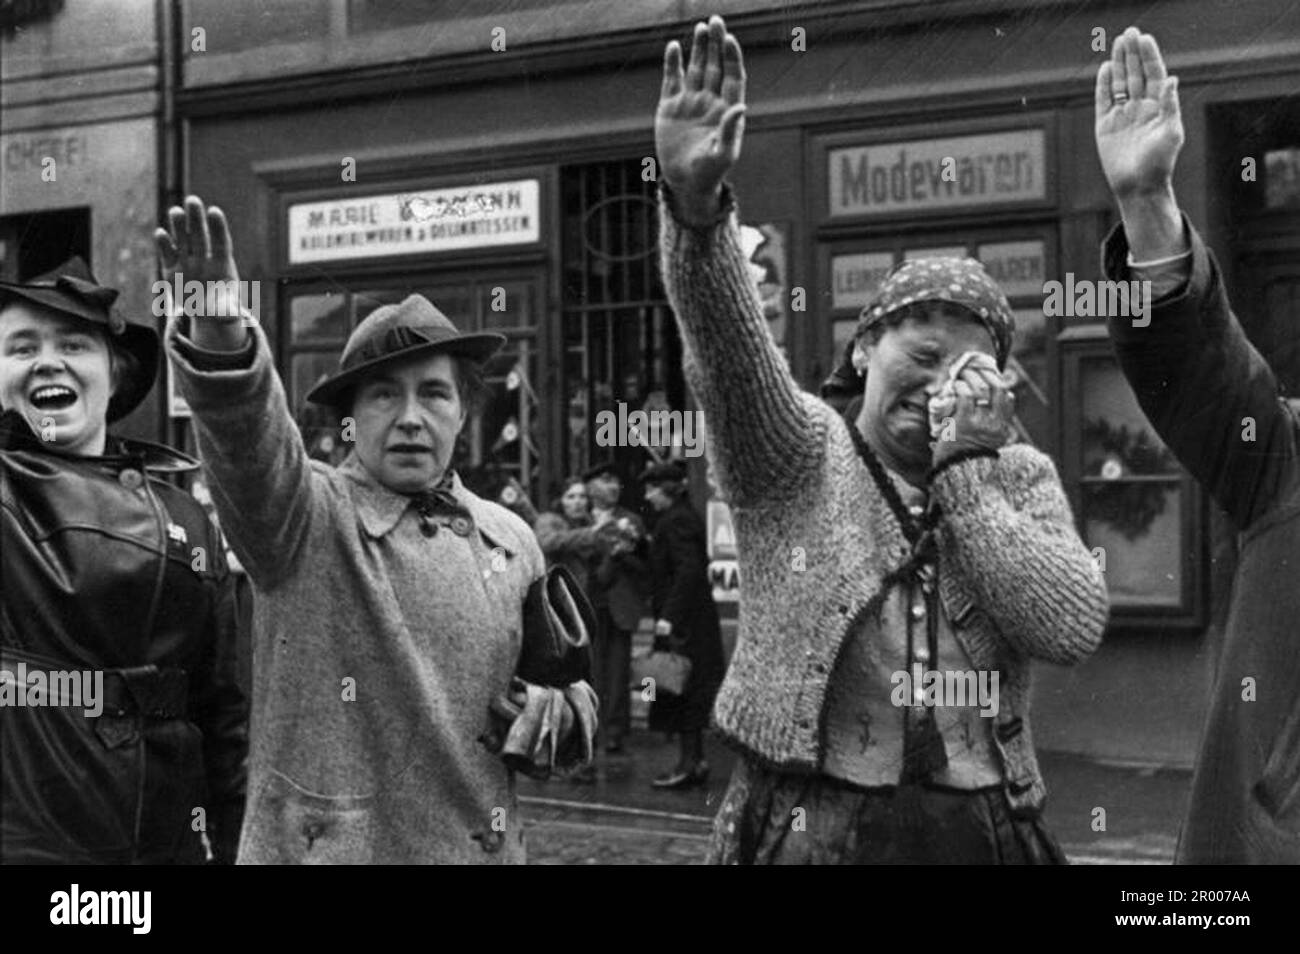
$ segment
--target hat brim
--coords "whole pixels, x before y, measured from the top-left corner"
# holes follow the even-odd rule
[[[604,475],[609,475],[617,479],[622,480],[621,476],[613,465],[605,464],[589,469],[580,475],[580,479],[585,482],[593,480]]]
[[[313,387],[306,396],[307,402],[332,407],[337,406],[340,399],[363,379],[385,365],[407,361],[413,358],[441,353],[467,358],[481,365],[497,353],[506,342],[505,336],[493,333],[470,333],[422,343],[363,362],[330,377]]]
[[[98,309],[76,300],[58,289],[36,288],[0,281],[0,308],[12,298],[19,298],[39,305],[52,311],[85,321],[102,330],[113,347],[128,351],[140,364],[138,372],[119,382],[107,406],[106,422],[113,423],[125,417],[140,405],[152,389],[157,377],[161,354],[160,338],[153,328],[123,320],[119,315],[120,331],[114,331],[109,309]]]

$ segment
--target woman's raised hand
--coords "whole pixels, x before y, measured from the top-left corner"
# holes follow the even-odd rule
[[[681,44],[673,40],[665,49],[663,84],[655,121],[656,145],[662,175],[672,191],[675,212],[688,223],[707,223],[718,210],[718,192],[724,176],[739,157],[744,123],[745,74],[741,49],[735,37],[727,32],[721,16],[695,26],[689,64],[683,72]]]
[[[184,207],[174,206],[168,211],[169,227],[155,229],[154,240],[160,262],[162,278],[170,288],[179,280],[182,290],[188,282],[200,282],[203,287],[203,314],[194,316],[190,334],[197,346],[219,350],[237,350],[247,339],[246,318],[240,311],[239,279],[228,224],[221,210],[214,206],[206,207],[199,197],[191,195],[186,198]],[[180,309],[181,302],[172,302],[172,310]]]

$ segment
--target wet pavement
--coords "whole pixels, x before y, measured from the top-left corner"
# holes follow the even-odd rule
[[[543,783],[520,779],[521,805],[526,822],[530,864],[698,864],[704,857],[710,821],[724,790],[735,756],[711,738],[706,745],[711,771],[707,786],[686,791],[661,791],[650,788],[650,780],[674,765],[677,744],[643,730],[631,734],[625,754],[600,756],[592,783],[584,784],[558,779]],[[1044,818],[1074,864],[1171,864],[1190,783],[1190,772],[1182,768],[1106,763],[1070,754],[1039,752],[1039,761],[1050,793]]]

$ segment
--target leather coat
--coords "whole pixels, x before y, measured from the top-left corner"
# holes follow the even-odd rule
[[[195,499],[160,476],[195,469],[196,462],[164,447],[110,438],[105,456],[89,458],[57,454],[39,440],[19,414],[0,414],[0,678],[9,682],[0,721],[0,863],[203,863],[205,833],[216,861],[233,862],[243,812],[247,745],[247,699],[238,682],[235,597],[218,530]],[[75,706],[71,683],[42,706],[16,704],[16,674],[38,672],[94,673]],[[96,706],[87,697],[95,678],[102,678]]]

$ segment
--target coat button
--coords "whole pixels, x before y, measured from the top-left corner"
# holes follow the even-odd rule
[[[464,537],[468,536],[472,528],[472,524],[470,520],[463,516],[456,516],[451,521],[450,525],[453,532],[459,536]]]
[[[119,481],[122,486],[130,490],[138,490],[143,484],[143,477],[140,471],[128,468],[120,472],[119,477]]]
[[[926,614],[926,609],[923,603],[917,603],[912,606],[911,613],[913,619],[918,620],[924,619]]]

